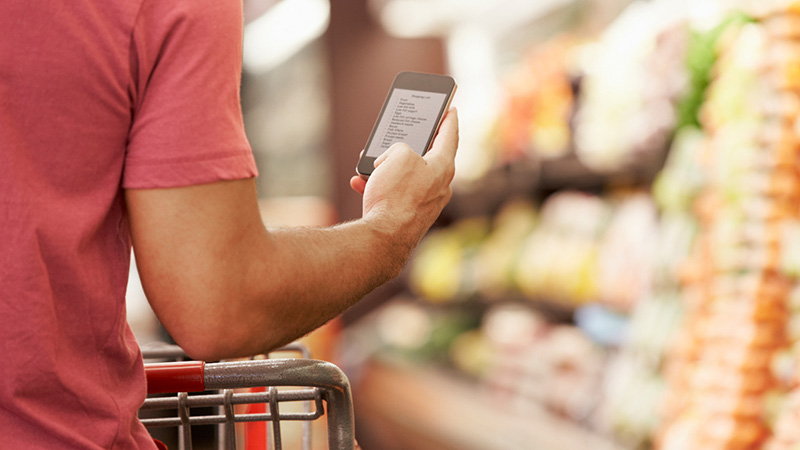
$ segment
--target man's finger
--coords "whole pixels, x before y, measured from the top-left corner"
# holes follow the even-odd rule
[[[389,147],[389,148],[376,158],[374,162],[373,163],[374,168],[376,169],[387,159],[392,148],[393,147]]]
[[[359,176],[353,176],[350,180],[350,185],[352,189],[362,195],[363,195],[366,187],[366,180],[365,180]]]
[[[451,108],[447,113],[443,120],[432,147],[430,151],[425,156],[426,159],[442,159],[450,161],[455,158],[456,151],[458,146],[459,132],[458,116],[456,108]]]
[[[402,142],[397,142],[393,144],[382,154],[374,161],[374,167],[377,169],[386,159],[390,158],[394,154],[404,151],[409,154],[415,154],[415,152],[406,144]]]

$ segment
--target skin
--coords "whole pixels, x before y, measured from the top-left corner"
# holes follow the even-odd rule
[[[125,192],[135,255],[144,290],[158,318],[180,346],[194,359],[215,360],[263,353],[299,338],[342,312],[376,287],[397,276],[414,248],[450,199],[455,157],[458,144],[458,123],[456,110],[450,110],[447,115],[429,152],[422,158],[404,144],[396,144],[375,161],[375,170],[368,181],[353,176],[351,187],[362,195],[362,218],[330,228],[266,230],[259,213],[254,179],[227,181],[189,187],[162,189],[130,189]]]

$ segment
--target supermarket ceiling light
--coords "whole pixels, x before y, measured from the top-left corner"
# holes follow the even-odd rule
[[[330,7],[329,0],[282,0],[269,9],[265,14],[245,26],[244,35],[243,64],[246,70],[253,73],[264,73],[278,66],[323,34],[327,28],[330,20]]]
[[[489,2],[482,0],[372,0],[374,6],[379,12],[380,22],[390,34],[400,37],[415,37],[443,35],[451,31],[453,27],[466,23],[480,23],[490,32],[501,33],[542,16],[556,8],[576,2],[578,0],[497,0]]]
[[[459,9],[454,10],[450,9],[447,1],[396,0],[384,2],[380,11],[380,20],[382,24],[390,34],[400,37],[415,37],[439,34],[448,28],[449,19]]]

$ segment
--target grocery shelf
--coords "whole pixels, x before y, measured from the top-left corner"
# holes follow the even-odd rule
[[[594,170],[588,167],[573,153],[556,159],[543,160],[540,169],[539,188],[543,190],[555,190],[567,188],[577,189],[600,188],[614,184],[637,185],[649,185],[662,167],[666,156],[666,148],[654,150],[650,153],[633,160],[628,164],[615,170],[603,171]]]
[[[459,183],[454,186],[454,196],[444,212],[444,217],[451,218],[470,217],[480,215],[493,214],[504,201],[514,197],[539,198],[556,191],[568,189],[592,191],[601,191],[607,187],[620,186],[650,186],[657,175],[662,169],[668,153],[668,145],[637,156],[627,164],[614,170],[601,171],[592,169],[584,164],[574,152],[558,158],[538,160],[533,158],[523,159],[495,167],[480,179]]]
[[[354,385],[356,404],[357,422],[379,434],[371,437],[380,441],[384,450],[411,448],[419,450],[527,450],[531,449],[554,450],[624,450],[622,446],[599,434],[569,420],[556,416],[544,409],[526,405],[524,411],[516,411],[512,401],[492,397],[487,390],[471,381],[437,368],[407,364],[384,359],[368,362]]]
[[[492,214],[504,201],[514,197],[520,197],[529,198],[535,194],[539,185],[539,178],[541,169],[538,161],[531,159],[502,165],[494,168],[480,179],[463,182],[455,182],[454,187],[454,194],[442,215],[452,218],[470,217],[478,215]]]
[[[531,298],[519,293],[505,293],[507,294],[489,296],[475,295],[466,300],[455,300],[448,302],[432,302],[423,298],[416,299],[426,308],[436,311],[469,311],[477,313],[483,313],[489,308],[503,305],[522,306],[540,314],[551,323],[573,323],[576,313],[583,305],[551,298],[539,297]]]

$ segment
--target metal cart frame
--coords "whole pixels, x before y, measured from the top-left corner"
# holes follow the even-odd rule
[[[147,398],[140,411],[165,410],[177,410],[177,417],[143,418],[142,423],[147,427],[179,427],[178,443],[180,450],[192,448],[191,429],[193,425],[218,425],[218,447],[228,450],[236,450],[236,434],[234,429],[236,422],[272,422],[273,446],[274,450],[282,450],[280,421],[303,421],[303,450],[310,450],[310,422],[324,415],[323,400],[327,406],[328,448],[332,450],[355,450],[353,409],[350,386],[346,375],[336,366],[328,362],[309,359],[309,352],[297,343],[275,351],[289,351],[301,353],[302,359],[257,359],[212,363],[185,360],[187,356],[178,346],[152,345],[141,348],[146,360],[167,359],[171,362],[145,363],[149,394],[175,393],[171,396]],[[267,413],[236,413],[235,405],[267,404]],[[280,402],[305,402],[304,412],[286,413],[280,411]],[[209,415],[191,415],[191,408],[215,407],[216,413]],[[265,387],[264,392],[236,392],[234,389]],[[277,387],[294,387],[287,390]]]

